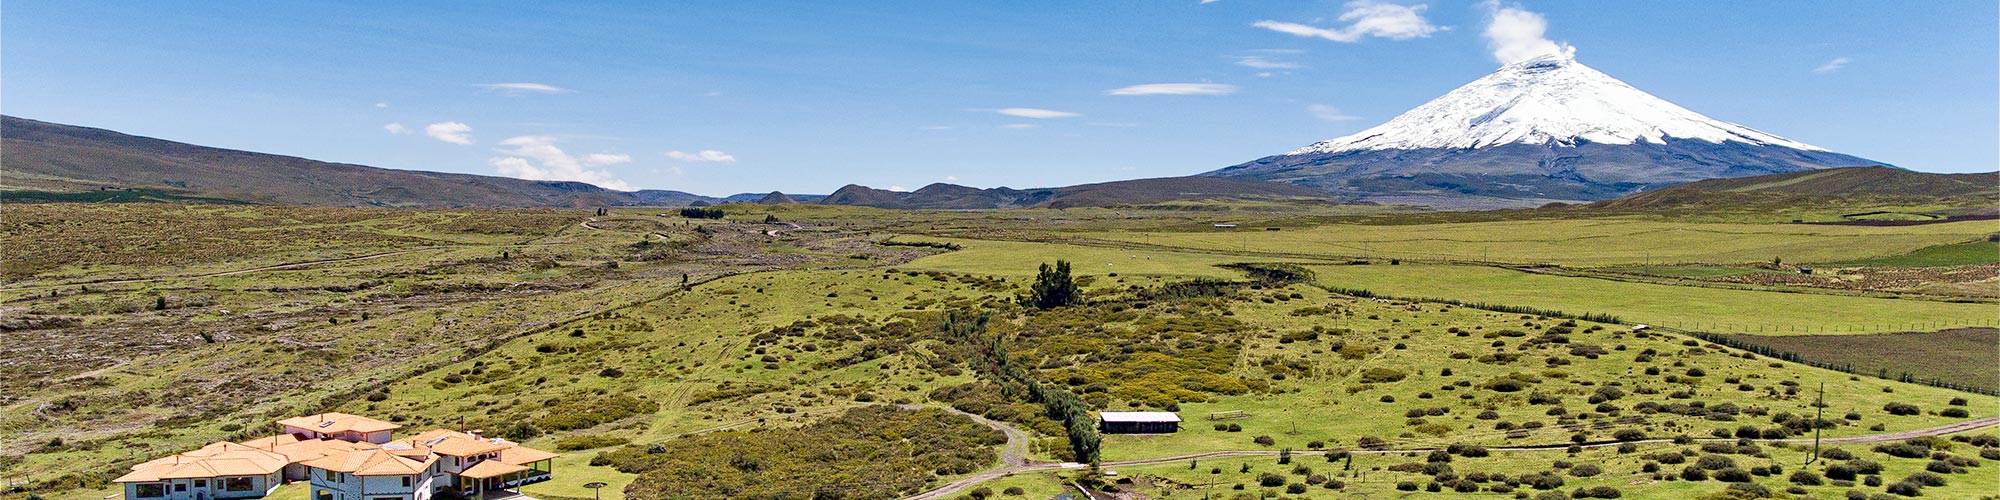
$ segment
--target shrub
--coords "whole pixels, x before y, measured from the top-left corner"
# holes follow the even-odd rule
[[[1415,491],[1419,488],[1418,484],[1412,481],[1402,481],[1397,483],[1396,489],[1402,491]]]
[[[1702,455],[1696,459],[1695,464],[1702,469],[1711,470],[1718,470],[1737,466],[1734,461],[1728,457],[1719,455]]]
[[[1258,476],[1258,482],[1260,486],[1271,487],[1283,486],[1287,483],[1287,479],[1279,474],[1268,473],[1263,473]]]
[[[1924,486],[1936,487],[1939,486],[1944,486],[1948,483],[1943,476],[1928,472],[1917,472],[1908,476],[1903,480],[1906,482],[1915,482]]]
[[[1573,476],[1578,477],[1590,477],[1598,475],[1602,473],[1602,469],[1598,466],[1593,464],[1579,464],[1569,468],[1568,473]]]
[[[1365,383],[1387,383],[1399,381],[1405,379],[1407,374],[1401,371],[1387,368],[1376,367],[1365,370],[1361,373],[1360,382]]]
[[[1641,430],[1628,428],[1619,430],[1613,433],[1613,438],[1620,441],[1636,441],[1646,439],[1645,433]]]
[[[1921,496],[1921,485],[1911,482],[1906,481],[1888,485],[1885,490],[1890,493],[1902,496],[1911,497]]]
[[[1920,408],[1915,405],[1893,402],[1885,405],[1883,410],[1892,415],[1906,416],[1911,415],[1917,415],[1921,414]]]
[[[1760,498],[1770,498],[1776,495],[1766,487],[1752,483],[1734,483],[1725,489],[1726,492],[1737,497]]]
[[[1612,499],[1619,498],[1623,495],[1618,489],[1607,486],[1592,486],[1594,487],[1580,488],[1572,493],[1573,498],[1591,498]]]
[[[557,451],[571,451],[591,449],[622,445],[628,443],[627,439],[608,436],[594,435],[580,435],[561,438],[556,441]]]
[[[1969,416],[1969,412],[1964,408],[1947,408],[1939,412],[1940,416],[1952,418],[1966,418]]]
[[[1700,481],[1709,479],[1706,471],[1696,466],[1684,467],[1679,475],[1681,479],[1691,481]]]
[[[1790,482],[1801,485],[1816,486],[1824,484],[1820,475],[1809,470],[1801,470],[1793,473],[1788,478]]]
[[[1735,483],[1745,483],[1750,482],[1754,479],[1749,472],[1743,469],[1734,467],[1717,470],[1713,475],[1714,479],[1721,481]]]
[[[1270,446],[1275,444],[1275,440],[1271,437],[1267,435],[1261,435],[1252,439],[1257,444],[1265,446]]]

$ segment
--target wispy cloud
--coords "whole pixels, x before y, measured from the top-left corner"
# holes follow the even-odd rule
[[[385,102],[378,102],[373,105],[376,108],[386,108],[390,107],[389,103]]]
[[[502,141],[498,144],[505,147],[494,151],[505,156],[490,158],[489,162],[501,174],[517,178],[535,180],[575,181],[588,183],[611,189],[629,191],[633,187],[626,182],[616,179],[609,171],[593,167],[603,164],[592,164],[591,157],[599,157],[596,153],[581,160],[556,147],[557,139],[550,136],[517,136]],[[617,154],[602,154],[607,158],[623,157],[628,162],[630,156]]]
[[[632,157],[628,154],[616,153],[593,153],[584,156],[582,161],[585,165],[594,166],[600,166],[616,164],[628,163],[632,161]]]
[[[1837,57],[1812,70],[1814,73],[1823,74],[1834,72],[1842,69],[1853,60],[1847,57]]]
[[[557,94],[574,92],[572,90],[547,84],[528,82],[508,82],[506,83],[495,83],[477,84],[478,87],[510,95],[535,94]]]
[[[1225,95],[1233,93],[1238,89],[1235,85],[1207,83],[1155,83],[1129,86],[1105,91],[1105,95],[1124,96],[1171,95]]]
[[[1014,123],[1002,125],[998,128],[1007,129],[1030,129],[1037,128],[1038,125],[1027,123]]]
[[[1341,27],[1323,28],[1304,24],[1267,20],[1257,21],[1253,26],[1282,33],[1346,43],[1358,42],[1367,37],[1375,37],[1393,40],[1405,40],[1427,37],[1436,32],[1448,29],[1431,24],[1422,14],[1428,7],[1422,4],[1410,6],[1370,0],[1357,0],[1345,4],[1345,10],[1336,20],[1347,24]]]
[[[471,136],[472,127],[464,123],[452,121],[448,122],[433,123],[425,127],[425,134],[434,139],[452,144],[469,145],[473,143]]]
[[[1276,60],[1267,56],[1259,55],[1240,56],[1234,64],[1251,68],[1260,69],[1294,69],[1303,68],[1302,64],[1289,61]]]
[[[1547,21],[1542,15],[1526,10],[1518,5],[1502,5],[1496,0],[1488,0],[1481,5],[1488,11],[1488,24],[1483,33],[1495,59],[1503,64],[1510,64],[1552,54],[1573,54],[1575,48],[1546,39]]]
[[[703,163],[729,163],[737,161],[734,156],[719,150],[702,150],[692,153],[675,150],[663,154],[668,158],[679,161]]]
[[[1017,107],[1013,108],[1003,108],[990,111],[1003,115],[1023,118],[1040,119],[1050,119],[1065,118],[1081,116],[1077,113],[1037,108],[1028,108]]]
[[[390,123],[383,126],[384,130],[391,134],[404,135],[413,133],[412,130],[400,123]]]
[[[1349,121],[1361,119],[1360,117],[1348,114],[1344,112],[1336,107],[1322,104],[1313,104],[1306,107],[1307,111],[1322,120],[1331,121]]]

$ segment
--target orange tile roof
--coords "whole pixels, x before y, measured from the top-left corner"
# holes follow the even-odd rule
[[[235,443],[216,442],[199,449],[134,465],[131,472],[115,480],[117,482],[148,482],[166,479],[201,478],[266,475],[283,469],[290,461],[284,455]]]
[[[548,459],[559,458],[559,454],[516,445],[502,451],[499,460],[509,464],[524,465]]]
[[[416,449],[426,449],[442,455],[462,457],[469,457],[489,453],[499,452],[516,445],[504,440],[478,437],[468,433],[444,429],[435,429],[395,442]]]
[[[337,451],[320,458],[303,462],[306,466],[333,471],[350,473],[361,476],[386,475],[411,475],[420,474],[431,465],[431,460],[416,460],[404,457],[383,449],[374,449]]]
[[[366,417],[341,413],[330,412],[313,415],[295,417],[277,421],[279,425],[298,428],[328,434],[348,431],[359,432],[371,432],[386,431],[401,428],[399,425]]]
[[[496,460],[484,460],[459,473],[460,476],[477,479],[482,479],[496,477],[512,473],[528,470],[527,468],[519,465],[509,464]]]

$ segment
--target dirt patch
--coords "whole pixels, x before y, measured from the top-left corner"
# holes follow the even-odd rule
[[[2000,389],[2000,328],[1960,328],[1933,332],[1913,332],[1865,335],[1806,335],[1784,336],[1729,335],[1740,341],[1795,353],[1809,360],[1850,366],[1855,373],[1870,374],[1893,379],[1906,375],[1924,379],[1934,378],[1953,383],[1991,391]]]

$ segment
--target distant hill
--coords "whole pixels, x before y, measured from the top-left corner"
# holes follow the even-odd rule
[[[2000,198],[2000,173],[1942,174],[1918,172],[1886,167],[1850,167],[1745,177],[1702,180],[1593,203],[1589,207],[1633,210],[1718,207],[1785,204],[1844,199],[1874,199],[1931,202],[1976,202]]]
[[[1139,205],[1181,200],[1214,199],[1330,199],[1328,194],[1314,189],[1270,182],[1212,177],[1177,177],[1119,181],[1054,188],[1017,189],[1004,187],[983,189],[943,183],[932,184],[911,192],[890,191],[850,184],[821,200],[822,204],[853,205],[900,209],[997,209],[1030,207],[1061,208],[1095,206]]]
[[[492,176],[389,169],[187,144],[96,129],[0,115],[0,138],[4,138],[0,167],[0,197],[27,202],[80,202],[131,201],[336,206],[421,207],[565,207],[710,205],[735,202],[776,203],[815,203],[915,209],[980,209],[1128,205],[1192,199],[1325,199],[1328,195],[1314,189],[1262,181],[1209,177],[1145,179],[1055,188],[980,188],[938,183],[907,193],[849,185],[829,195],[743,193],[720,198],[669,190],[616,191],[581,182],[526,180]]]
[[[192,145],[93,128],[73,126],[0,115],[0,138],[4,138],[5,155],[0,155],[0,182],[11,187],[61,192],[131,189],[159,192],[178,197],[222,199],[252,203],[333,206],[434,207],[576,207],[641,204],[641,197],[580,182],[536,181],[477,175],[398,170]],[[661,192],[649,194],[665,201],[687,193]]]

